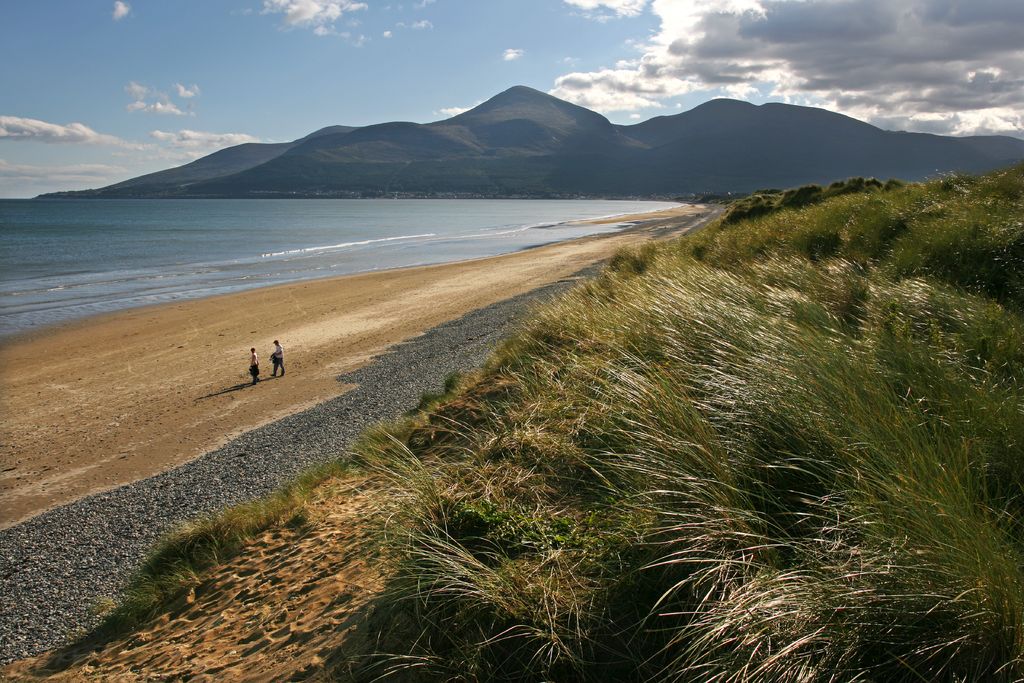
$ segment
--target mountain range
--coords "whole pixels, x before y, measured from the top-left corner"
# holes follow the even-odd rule
[[[949,137],[929,134],[886,131],[856,119],[822,109],[777,103],[756,104],[717,98],[680,114],[658,117],[633,125],[615,125],[598,113],[524,86],[516,86],[457,116],[431,123],[392,122],[361,127],[329,126],[290,143],[250,143],[227,148],[179,167],[153,173],[98,189],[53,193],[43,197],[141,198],[434,196],[531,197],[572,196],[678,196],[708,193],[746,192],[765,187],[788,187],[854,176],[918,180],[950,171],[981,172],[1024,160],[1024,140],[1005,136]]]

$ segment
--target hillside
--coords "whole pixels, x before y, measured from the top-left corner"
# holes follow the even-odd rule
[[[140,197],[169,194],[182,191],[194,184],[236,174],[270,161],[305,141],[328,135],[334,136],[341,135],[356,129],[348,126],[331,126],[312,133],[298,140],[288,143],[247,143],[223,149],[179,167],[156,172],[134,178],[109,186],[98,191],[52,193],[51,197],[88,196],[93,192],[102,192],[110,196],[127,197]]]
[[[270,666],[261,651],[287,652],[296,668],[274,674],[371,680],[388,671],[398,680],[503,680],[1014,681],[1024,676],[1024,535],[1020,523],[1024,477],[1024,270],[1024,165],[980,177],[952,176],[920,186],[849,181],[810,206],[778,201],[759,216],[719,223],[694,236],[621,252],[603,273],[539,312],[476,373],[453,379],[445,396],[425,397],[420,413],[365,434],[350,464],[314,474],[268,503],[240,509],[181,533],[159,551],[110,626],[138,628],[99,656],[73,650],[50,659],[51,673],[98,676],[145,670],[147,660],[180,677],[209,672],[244,650],[254,667]],[[196,623],[216,628],[224,648],[192,668],[175,651],[204,632]],[[267,608],[233,633],[221,620],[231,618],[231,594],[247,605],[254,595],[249,576],[258,576]],[[306,619],[274,621],[280,594],[322,612],[335,634]]]
[[[748,192],[761,187],[784,187],[856,175],[917,181],[949,171],[982,172],[1024,159],[1024,140],[995,136],[960,138],[884,131],[855,119],[819,109],[774,103],[759,105],[724,99],[711,101],[683,113],[628,126],[614,125],[600,114],[519,85],[455,117],[427,124],[391,122],[354,129],[337,125],[288,144],[235,146],[182,166],[95,190],[47,195],[65,197],[335,197],[396,195],[461,196],[668,196],[707,192]]]

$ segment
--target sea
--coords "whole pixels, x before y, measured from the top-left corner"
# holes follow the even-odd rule
[[[100,313],[165,302],[193,299],[275,284],[361,272],[464,260],[507,253],[588,235],[622,230],[628,223],[594,224],[587,220],[661,210],[675,204],[645,201],[573,200],[342,199],[180,200],[32,200],[0,200],[0,334],[5,336]]]

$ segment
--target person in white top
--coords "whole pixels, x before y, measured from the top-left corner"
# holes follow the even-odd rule
[[[255,347],[251,348],[250,366],[249,371],[252,377],[252,384],[255,385],[259,380],[259,362]]]
[[[285,372],[283,361],[283,349],[278,340],[274,340],[275,349],[272,353],[271,358],[273,362],[273,369],[272,376],[276,377],[278,369],[280,369],[282,378],[284,376]]]

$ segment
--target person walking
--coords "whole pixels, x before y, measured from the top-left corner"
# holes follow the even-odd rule
[[[252,377],[252,384],[255,385],[259,380],[259,359],[255,347],[251,348],[250,366],[249,371]]]
[[[275,349],[272,353],[271,357],[273,364],[273,369],[272,376],[276,377],[278,369],[280,369],[282,378],[284,376],[285,372],[283,361],[283,349],[278,340],[274,340]]]

